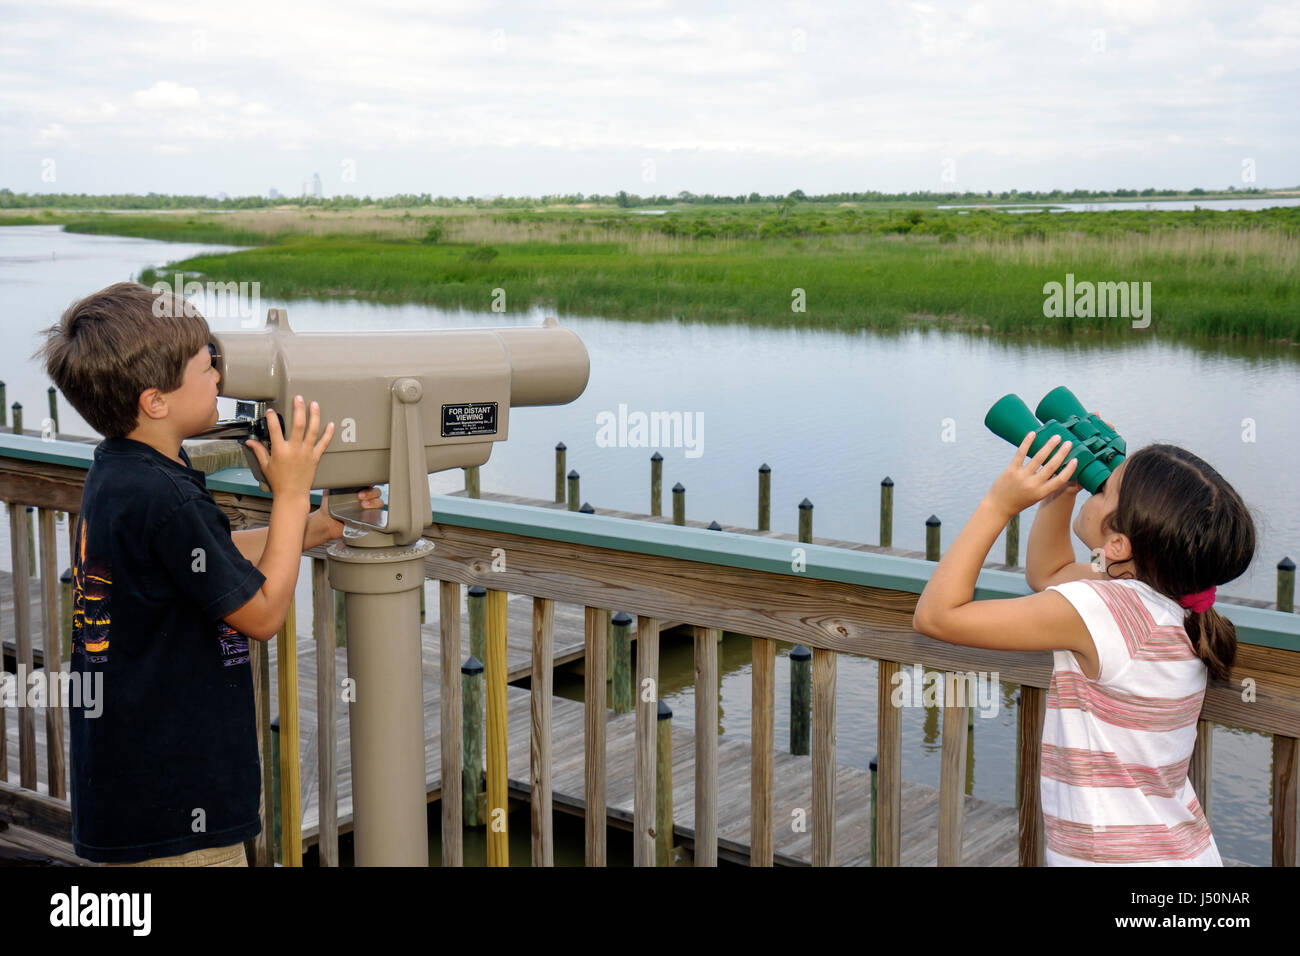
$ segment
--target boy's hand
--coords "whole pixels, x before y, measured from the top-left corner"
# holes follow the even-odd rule
[[[304,412],[303,397],[295,396],[289,435],[283,437],[278,415],[267,415],[267,421],[271,447],[269,454],[264,444],[254,439],[248,439],[246,443],[251,448],[274,495],[309,496],[319,461],[332,438],[335,423],[330,422],[320,437],[319,408],[317,401],[311,403],[309,421]]]
[[[1063,490],[1077,466],[1077,459],[1073,459],[1061,469],[1072,444],[1069,440],[1062,442],[1055,434],[1027,463],[1022,465],[1036,434],[1031,431],[1022,441],[1010,465],[994,482],[985,498],[1007,517],[1017,514],[1055,492]]]
[[[304,551],[341,537],[343,533],[344,525],[328,513],[328,490],[322,494],[320,507],[309,515],[303,545]],[[375,486],[356,492],[362,509],[383,509],[382,490]]]

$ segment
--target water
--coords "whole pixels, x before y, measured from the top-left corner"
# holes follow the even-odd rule
[[[554,491],[554,444],[566,442],[569,467],[581,473],[582,498],[597,506],[648,512],[650,448],[598,446],[599,413],[678,411],[703,424],[698,447],[664,447],[664,491],[679,481],[686,487],[687,518],[753,527],[756,521],[757,467],[772,466],[772,529],[795,533],[798,502],[806,496],[815,504],[815,535],[874,543],[878,540],[879,481],[888,474],[895,482],[894,544],[923,550],[926,517],[942,518],[945,548],[1014,451],[982,426],[985,411],[1001,395],[1014,390],[1032,407],[1050,388],[1063,383],[1118,428],[1133,449],[1158,440],[1185,446],[1210,462],[1237,488],[1256,515],[1261,544],[1255,566],[1221,592],[1272,601],[1277,559],[1300,553],[1300,516],[1295,508],[1295,409],[1300,406],[1300,349],[1274,346],[1205,346],[1171,342],[1139,329],[1112,339],[1089,335],[1064,344],[1044,338],[977,338],[933,329],[891,334],[682,323],[674,320],[644,323],[577,316],[561,318],[582,337],[592,359],[587,391],[569,406],[513,409],[509,440],[498,444],[481,472],[482,490],[551,499]],[[71,301],[111,282],[220,246],[66,234],[53,227],[0,227],[0,305],[6,318],[8,402],[23,401],[28,428],[44,417],[47,380],[31,355],[38,330],[52,323]],[[1214,823],[1221,854],[1255,863],[1269,862],[1269,741],[1261,735],[1216,726],[1214,754]],[[358,303],[263,300],[260,308],[286,305],[293,328],[370,330],[536,324],[544,313],[498,314]],[[1013,802],[1015,714],[1007,687],[996,717],[977,719],[968,770],[970,793],[985,799]],[[838,760],[865,769],[875,738],[875,663],[842,655],[838,683]],[[721,652],[721,732],[749,733],[749,653],[747,640],[732,638]],[[937,787],[940,742],[937,710],[904,710],[904,778]],[[679,728],[691,726],[693,665],[689,645],[665,644],[661,688]],[[782,648],[777,667],[777,747],[788,747],[788,649]],[[74,410],[61,401],[61,430],[91,434]],[[463,484],[459,471],[433,476],[434,492],[458,490]],[[8,564],[8,522],[0,523],[0,562]],[[309,575],[299,577],[298,601],[310,607]],[[1021,517],[1021,558],[1032,521],[1032,511]],[[67,564],[66,532],[59,530],[61,568]],[[212,320],[214,328],[238,328],[238,319]],[[1006,547],[1000,538],[990,556],[999,561]],[[233,414],[233,402],[222,399],[222,418]],[[1256,440],[1243,440],[1250,419]]]

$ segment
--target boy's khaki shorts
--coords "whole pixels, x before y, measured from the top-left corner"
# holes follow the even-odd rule
[[[246,867],[247,863],[244,845],[240,843],[225,847],[206,848],[179,855],[154,858],[133,863],[115,864],[106,864],[110,866],[132,867]]]

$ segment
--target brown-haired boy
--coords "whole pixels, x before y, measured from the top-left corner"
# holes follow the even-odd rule
[[[250,440],[274,498],[268,528],[231,533],[228,520],[207,491],[204,474],[192,468],[180,442],[216,423],[219,374],[212,366],[211,334],[204,318],[182,300],[135,283],[117,283],[72,304],[46,334],[41,354],[50,377],[82,417],[103,436],[86,477],[73,554],[74,608],[71,668],[87,679],[102,671],[104,709],[96,718],[74,707],[70,715],[72,838],[78,856],[100,863],[167,865],[246,865],[242,843],[259,833],[260,772],[247,638],[268,641],[286,621],[303,551],[339,536],[343,528],[324,508],[311,512],[310,491],[319,460],[333,435],[332,421],[320,435],[319,408],[313,401],[309,415],[297,396],[287,437],[270,415],[271,451]],[[379,507],[377,488],[359,493],[366,507]]]

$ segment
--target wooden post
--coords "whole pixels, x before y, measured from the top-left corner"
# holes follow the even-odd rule
[[[775,640],[752,637],[751,724],[750,866],[773,866],[774,840],[774,798],[773,781]]]
[[[270,823],[273,840],[273,862],[284,864],[283,853],[283,830],[281,784],[282,780],[281,764],[280,724],[278,716],[271,721],[270,729],[271,735],[271,759],[272,777]]]
[[[1295,571],[1295,564],[1289,557],[1285,557],[1277,564],[1277,589],[1276,610],[1289,613],[1294,611]]]
[[[1018,566],[1019,520],[1019,514],[1013,514],[1010,519],[1005,532],[1006,550],[1006,556],[1005,563],[1010,566]]]
[[[1297,795],[1300,784],[1300,739],[1276,734],[1272,734],[1272,865],[1279,867],[1295,867],[1297,863]]]
[[[334,599],[335,647],[347,647],[347,639],[346,592],[339,590],[334,590],[333,595]]]
[[[805,497],[798,506],[798,540],[802,543],[812,543],[812,535],[813,505],[809,499]]]
[[[685,526],[685,504],[684,499],[685,487],[679,482],[672,487],[673,501],[673,524],[680,526]]]
[[[653,866],[656,862],[657,821],[656,816],[656,718],[658,706],[658,665],[659,619],[639,616],[637,622],[637,679],[634,691],[634,705],[636,709],[636,762],[634,774],[634,864],[638,866]]]
[[[37,555],[38,551],[36,539],[35,524],[35,507],[29,506],[25,507],[26,522],[26,532],[28,544],[28,574],[34,578],[38,576],[37,563]]]
[[[47,388],[49,412],[54,434],[57,435],[59,428],[59,423],[57,399],[57,389],[52,385]]]
[[[931,515],[926,522],[926,560],[935,561],[940,560],[940,520],[935,515]]]
[[[474,498],[476,499],[480,497],[480,478],[478,465],[464,467],[465,489],[466,497]]]
[[[672,765],[672,741],[671,737],[672,711],[663,700],[657,702],[656,761],[655,816],[655,866],[666,867],[670,865],[674,839]]]
[[[508,810],[507,777],[508,773],[507,636],[507,592],[488,588],[485,600],[487,649],[486,670],[486,782],[487,794],[486,811],[488,866],[509,867],[508,844]]]
[[[281,864],[286,867],[302,867],[302,845],[300,779],[300,751],[296,617],[295,602],[291,600],[286,620],[277,635],[278,700],[280,723],[280,790],[282,823],[281,846]]]
[[[1017,787],[1020,793],[1018,826],[1019,834],[1019,865],[1023,867],[1043,865],[1045,845],[1040,786],[1040,750],[1045,719],[1046,693],[1043,689],[1027,685],[1020,685],[1021,703],[1018,736],[1019,765]]]
[[[585,866],[606,866],[606,861],[606,685],[605,674],[606,652],[605,645],[609,628],[608,611],[587,606],[584,615],[584,732]]]
[[[263,775],[263,784],[260,809],[262,828],[256,840],[255,863],[260,866],[273,866],[278,850],[278,841],[274,837],[272,812],[279,791],[275,779],[279,761],[272,752],[272,738],[270,708],[270,674],[269,641],[257,640],[255,653],[250,654],[250,662],[255,664],[254,671],[255,704],[257,709],[257,722],[261,752]]]
[[[54,613],[59,606],[59,586],[56,576],[57,549],[54,510],[41,508],[39,514],[43,624],[42,645],[44,670],[48,680],[56,680],[61,670],[62,658],[60,636],[61,615]],[[63,722],[63,708],[66,703],[60,700],[59,706],[46,706],[46,739],[48,791],[50,796],[59,799],[66,799]]]
[[[442,804],[442,864],[448,867],[463,867],[462,808],[463,781],[462,690],[457,674],[461,651],[461,585],[454,581],[440,580],[439,585],[439,613],[441,689],[440,700],[440,755],[443,785]]]
[[[460,668],[463,708],[462,814],[465,825],[476,826],[484,822],[479,815],[479,797],[484,787],[483,756],[484,732],[483,723],[484,711],[483,706],[484,666],[472,652]]]
[[[891,697],[901,666],[898,662],[879,660],[878,666],[877,711],[877,749],[879,764],[877,827],[878,841],[878,866],[900,866],[901,851],[901,709],[893,705]]]
[[[8,427],[8,406],[6,403],[6,383],[0,380],[0,427]]]
[[[1019,739],[1022,710],[1020,700],[1020,691],[1018,687],[1013,693],[1013,698],[1016,709],[1017,731],[1017,740]],[[1021,750],[1017,744],[1015,755],[1015,774],[1017,782],[1020,780],[1020,766]],[[1018,809],[1020,805],[1021,788],[1017,785],[1014,789],[1014,805]]]
[[[320,867],[338,867],[338,855],[335,690],[334,600],[328,578],[328,565],[325,559],[313,557],[311,561],[313,597],[313,636],[316,647],[317,662],[316,685],[317,689],[318,809],[318,848]]]
[[[23,434],[23,426],[22,405],[18,401],[12,404],[13,422],[12,428],[13,434]]]
[[[881,482],[880,503],[880,547],[892,547],[892,540],[893,495],[894,483],[890,477],[886,476]]]
[[[771,474],[771,469],[768,464],[764,463],[758,469],[758,508],[757,531],[770,531],[770,526]]]
[[[871,822],[870,826],[871,832],[870,866],[875,867],[877,863],[877,834],[878,830],[877,813],[877,804],[878,800],[877,791],[878,761],[877,755],[873,755],[869,763],[869,768],[871,776],[871,790],[870,794],[871,806]]]
[[[717,763],[718,698],[717,638],[715,629],[696,626],[694,630],[695,672],[695,866],[717,866],[717,790],[718,786]]]
[[[555,446],[555,503],[565,503],[565,470],[566,446],[562,441]]]
[[[663,456],[657,451],[651,455],[651,506],[650,515],[655,516],[662,516],[662,469]]]
[[[1211,815],[1211,795],[1210,782],[1212,758],[1212,722],[1200,718],[1197,723],[1196,737],[1188,772],[1189,779],[1208,823],[1212,824]]]
[[[580,478],[579,473],[575,470],[570,470],[568,474],[568,495],[567,510],[576,512],[579,508],[579,482]]]
[[[631,616],[620,611],[612,617],[612,640],[613,656],[612,679],[612,700],[614,714],[621,714],[631,712],[633,706],[632,702],[633,696],[631,660],[631,644],[630,627],[632,620]]]
[[[956,683],[959,677],[950,672],[945,672],[944,700],[942,710],[941,777],[940,796],[940,819],[938,853],[938,866],[961,866],[962,849],[968,728],[970,705],[956,706]]]
[[[20,672],[32,673],[34,661],[31,630],[30,561],[30,543],[22,517],[25,513],[24,505],[9,503],[11,558],[14,609],[15,656]],[[20,787],[31,790],[37,790],[37,765],[35,747],[35,710],[30,707],[20,707],[17,714],[20,770]],[[16,694],[25,696],[28,688],[20,684],[16,689]]]
[[[554,600],[535,597],[533,601],[532,654],[532,674],[530,694],[530,764],[532,865],[536,867],[550,867],[554,865],[552,812],[552,762],[551,755],[554,648]]]
[[[487,652],[486,647],[486,626],[485,615],[486,589],[481,586],[476,585],[468,587],[467,592],[468,619],[470,635],[470,654],[475,657],[481,662],[485,660]]]
[[[835,866],[834,833],[835,829],[836,711],[837,652],[816,647],[813,651],[812,782],[812,866]]]
[[[811,672],[812,652],[802,644],[798,644],[790,651],[790,697],[791,701],[790,722],[790,754],[795,755],[809,755],[811,723]]]
[[[72,572],[71,568],[67,568],[60,576],[60,642],[63,660],[70,660],[71,654],[71,638],[73,614],[73,601]]]

